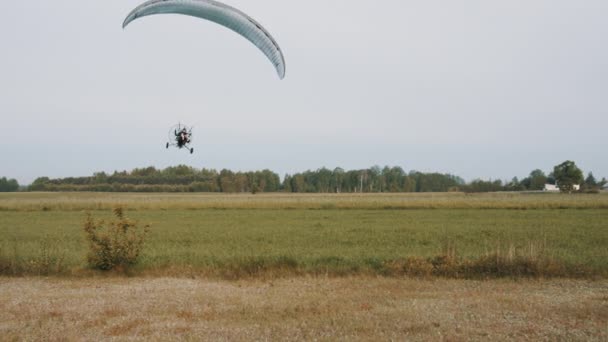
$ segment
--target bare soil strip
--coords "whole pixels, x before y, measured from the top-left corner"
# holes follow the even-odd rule
[[[363,277],[335,278],[316,278],[310,277],[264,280],[216,281],[199,279],[151,278],[4,278],[0,279],[0,340],[95,340],[106,339],[129,340],[350,340],[557,340],[608,341],[608,281],[550,280],[502,280],[480,281],[434,279],[428,280]]]

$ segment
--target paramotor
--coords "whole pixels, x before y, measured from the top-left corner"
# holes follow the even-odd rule
[[[184,148],[192,154],[194,149],[188,145],[192,142],[192,128],[181,124],[177,124],[170,128],[168,135],[169,142],[166,143],[166,148],[169,148],[169,146],[174,146],[180,149]]]

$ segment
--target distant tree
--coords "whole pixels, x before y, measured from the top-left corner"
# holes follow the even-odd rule
[[[423,173],[414,171],[409,174],[410,185],[417,192],[444,192],[458,188],[462,185],[464,185],[464,181],[460,178],[449,174],[429,173]]]
[[[305,177],[301,174],[296,174],[290,179],[291,181],[291,186],[292,192],[301,193],[306,192],[306,186]]]
[[[403,190],[405,192],[415,192],[416,190],[416,181],[414,177],[410,177],[409,175],[404,175]]]
[[[383,171],[386,181],[387,190],[391,192],[399,192],[403,191],[403,184],[405,180],[404,177],[406,174],[402,168],[397,166],[398,167],[393,167],[389,169],[388,167],[385,168],[386,172]]]
[[[596,188],[598,184],[592,172],[589,172],[587,178],[586,178],[584,183],[586,186],[588,188],[593,189],[591,188]]]
[[[345,173],[344,180],[344,191],[347,192],[357,192],[359,187],[360,179],[360,172],[357,170],[350,170]]]
[[[235,176],[233,172],[227,169],[222,169],[220,172],[219,177],[219,181],[220,191],[225,193],[236,192]]]
[[[0,177],[0,192],[15,192],[19,190],[19,186],[18,182],[14,179],[7,179],[6,177],[2,177],[1,179]]]
[[[539,169],[534,169],[530,174],[528,178],[528,184],[524,184],[528,190],[543,190],[547,182],[548,178],[543,171]],[[523,180],[522,183],[524,182]]]
[[[29,191],[44,191],[46,186],[50,181],[51,180],[47,177],[37,177],[33,182],[28,188]]]
[[[548,176],[547,177],[547,184],[551,184],[554,185],[556,184],[556,180],[554,172],[550,172]]]
[[[165,176],[181,176],[192,175],[196,173],[195,169],[191,167],[186,165],[181,164],[174,167],[167,167],[166,169],[162,170],[162,174]],[[145,173],[150,172],[155,172],[154,167],[149,167],[151,168],[144,169],[141,171]]]
[[[9,191],[10,191],[14,192],[19,190],[20,186],[17,180],[15,179],[9,179],[7,183],[8,183],[8,187]]]
[[[379,165],[374,165],[376,166],[371,167],[368,172],[369,184],[369,191],[372,192],[381,192],[384,186],[384,177],[382,177],[382,170]]]
[[[526,189],[518,179],[517,177],[514,177],[512,180],[505,185],[505,190],[508,191],[521,191]]]
[[[319,169],[315,172],[316,176],[315,186],[316,190],[316,192],[326,193],[330,192],[334,192],[332,188],[331,190],[332,173],[333,172],[328,169],[324,167],[320,169]]]
[[[493,181],[489,180],[487,181],[479,179],[473,181],[467,185],[462,187],[464,192],[494,192],[503,191],[506,189],[503,185],[501,180],[497,180]]]
[[[333,170],[332,174],[332,178],[331,185],[332,190],[338,193],[342,192],[342,188],[344,177],[344,169],[340,168],[341,167],[337,167]]]
[[[284,177],[282,186],[282,190],[285,192],[292,192],[292,188],[291,185],[292,179],[291,175],[287,174]]]
[[[584,179],[582,171],[578,168],[574,162],[568,160],[554,167],[553,173],[558,186],[561,192],[566,192],[570,193],[574,190],[574,186],[582,183]]]
[[[267,192],[274,192],[279,191],[281,186],[280,179],[279,175],[267,169],[265,169],[259,172],[260,186],[263,182],[263,187],[262,191]]]
[[[250,186],[251,188],[252,184],[246,173],[238,172],[234,175],[234,182],[235,190],[232,192],[245,192],[250,191]]]
[[[132,170],[130,174],[133,176],[141,176],[145,177],[154,175],[160,172],[154,168],[156,167],[151,166],[149,167],[140,169],[138,168]]]

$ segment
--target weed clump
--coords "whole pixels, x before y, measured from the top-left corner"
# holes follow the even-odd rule
[[[142,251],[145,238],[149,230],[149,225],[140,227],[138,223],[125,217],[122,207],[117,207],[112,210],[117,220],[108,222],[102,220],[96,221],[88,212],[84,224],[84,229],[89,246],[89,252],[87,256],[87,263],[92,268],[106,271],[109,270],[125,270],[137,263],[137,260]]]

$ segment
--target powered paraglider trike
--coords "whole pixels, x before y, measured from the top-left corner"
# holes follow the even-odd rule
[[[192,154],[194,150],[190,145],[192,141],[192,127],[187,127],[186,125],[178,124],[171,127],[168,134],[168,141],[166,145],[167,150],[171,146],[177,147],[179,149],[185,149]]]

